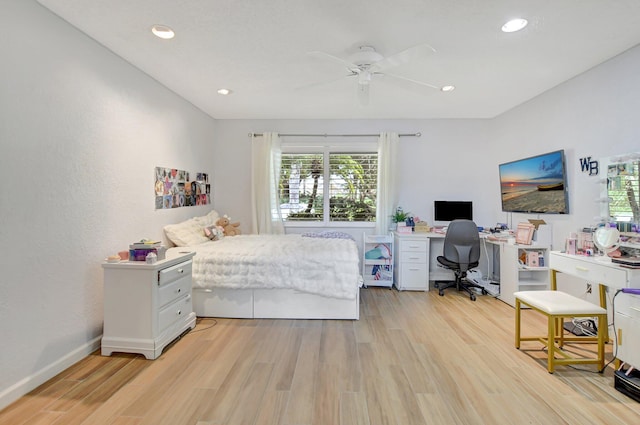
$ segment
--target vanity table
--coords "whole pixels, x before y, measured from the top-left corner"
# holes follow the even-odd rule
[[[640,269],[627,268],[614,263],[606,256],[593,256],[573,255],[552,250],[550,254],[551,284],[551,290],[557,290],[557,273],[564,273],[588,281],[599,283],[599,292],[600,304],[604,309],[607,305],[607,292],[609,287],[616,290],[624,288],[640,288]],[[618,358],[635,366],[640,366],[640,351],[633,348],[640,345],[640,297],[621,293],[616,300],[616,309],[613,313],[616,321],[618,348]],[[608,326],[604,335],[608,341]]]

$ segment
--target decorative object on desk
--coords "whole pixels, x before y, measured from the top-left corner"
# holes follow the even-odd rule
[[[431,229],[427,222],[423,221],[417,221],[414,228],[414,232],[419,233],[426,233],[430,232]]]
[[[526,245],[530,245],[532,240],[535,228],[534,224],[522,222],[518,224],[516,232],[516,243]]]
[[[406,226],[412,229],[410,230],[413,231],[415,226],[415,223],[413,217],[409,216],[405,221]]]
[[[402,207],[398,206],[395,213],[392,215],[392,219],[393,223],[405,223],[408,218],[410,217],[410,213],[406,212],[403,211]]]
[[[608,226],[600,227],[595,230],[593,237],[593,241],[597,248],[601,251],[606,255],[612,256],[616,256],[615,253],[616,252],[620,253],[617,250],[620,244],[620,233],[618,229],[607,225]]]
[[[120,262],[121,259],[119,255],[112,255],[108,257],[107,256],[106,261],[109,263],[115,263]]]

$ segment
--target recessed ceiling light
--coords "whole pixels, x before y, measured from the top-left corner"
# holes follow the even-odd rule
[[[152,33],[156,36],[163,39],[170,39],[174,38],[175,34],[173,30],[169,27],[164,25],[157,25],[159,24],[155,25],[151,28]]]
[[[221,95],[227,95],[231,94],[231,90],[223,88],[222,88],[218,90],[217,89],[217,93]]]
[[[502,31],[508,33],[515,32],[521,30],[527,26],[528,22],[526,19],[522,18],[517,18],[509,21],[505,23],[502,27]]]
[[[455,86],[451,85],[446,85],[440,88],[442,89],[439,89],[443,92],[450,92],[454,90],[455,88]]]

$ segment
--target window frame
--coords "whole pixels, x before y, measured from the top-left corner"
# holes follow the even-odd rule
[[[329,154],[367,153],[379,155],[377,142],[367,141],[351,141],[339,143],[326,143],[293,141],[281,143],[281,155],[292,154],[323,154],[323,217],[322,221],[291,221],[283,220],[283,224],[285,228],[307,228],[311,227],[320,228],[345,228],[349,227],[364,228],[375,228],[377,221],[360,222],[356,221],[331,221],[329,212],[330,192],[330,175]]]

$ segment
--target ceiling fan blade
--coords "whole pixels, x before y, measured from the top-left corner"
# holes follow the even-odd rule
[[[295,91],[301,90],[312,89],[317,87],[321,87],[327,85],[343,80],[343,79],[355,76],[358,74],[353,73],[352,74],[348,74],[334,79],[324,81],[316,82],[300,86],[294,88]]]
[[[370,70],[374,72],[380,71],[407,63],[415,59],[427,57],[437,52],[433,47],[426,43],[415,46],[409,48],[396,54],[387,57],[377,62],[371,66]]]
[[[307,55],[321,60],[328,60],[346,67],[346,68],[352,72],[354,72],[360,68],[357,65],[353,63],[333,55],[320,51],[312,51],[307,53]]]
[[[369,103],[369,95],[370,85],[368,84],[357,84],[357,95],[359,103],[363,106],[367,106]]]
[[[388,77],[396,82],[401,83],[405,83],[399,85],[407,85],[406,83],[423,87],[427,87],[431,89],[440,90],[440,87],[438,87],[429,83],[408,78],[392,74],[386,72],[379,74],[386,78]]]

